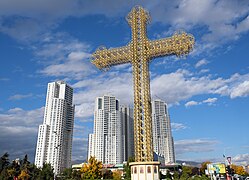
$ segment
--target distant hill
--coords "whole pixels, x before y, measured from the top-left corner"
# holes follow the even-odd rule
[[[178,160],[175,162],[186,166],[199,167],[201,167],[201,163],[200,162],[190,161],[186,161]]]
[[[86,160],[73,160],[71,163],[72,165],[77,164],[79,164],[87,162]]]
[[[201,167],[201,163],[199,162],[191,161],[187,161],[177,160],[176,163],[187,166],[197,167]],[[71,164],[73,165],[74,164],[79,164],[87,162],[87,160],[73,160]]]

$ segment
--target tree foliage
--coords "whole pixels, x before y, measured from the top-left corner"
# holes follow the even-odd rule
[[[30,176],[25,170],[22,170],[20,175],[18,176],[18,180],[27,180],[31,177]]]
[[[116,180],[121,180],[122,176],[122,172],[118,170],[116,171],[114,171],[113,174],[113,179]]]
[[[44,163],[42,168],[40,172],[38,178],[39,176],[39,179],[49,180],[53,180],[54,178],[53,168],[52,168],[51,164]]]
[[[96,158],[91,156],[87,163],[84,164],[80,171],[81,171],[82,175],[82,178],[85,179],[100,179],[102,176],[101,170],[102,168],[102,162],[97,160]]]
[[[207,169],[207,164],[211,164],[211,162],[209,161],[205,161],[207,162],[204,162],[201,164],[200,171],[202,174],[205,174],[205,169]]]
[[[243,175],[247,175],[247,173],[243,167],[242,166],[232,165],[231,166],[231,167],[234,171],[235,174],[241,175],[245,176]]]
[[[49,179],[53,180],[54,178],[54,174],[51,165],[45,164],[43,165],[45,166],[41,169],[38,168],[33,164],[29,162],[28,157],[26,154],[22,160],[15,160],[10,163],[9,160],[9,155],[10,154],[6,153],[0,158],[0,180],[11,180],[15,179],[22,180],[35,180],[40,179],[49,180]]]
[[[127,179],[131,179],[131,168],[129,164],[130,164],[130,163],[135,161],[135,157],[129,157],[126,165],[124,165],[124,178]]]
[[[6,152],[0,159],[0,173],[4,168],[8,167],[9,163],[10,165],[9,158],[9,154]]]

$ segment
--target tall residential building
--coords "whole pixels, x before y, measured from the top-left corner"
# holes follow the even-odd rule
[[[170,119],[166,103],[160,100],[156,100],[152,101],[152,120],[153,138],[153,142],[154,152],[157,154],[164,156],[165,162],[165,164],[172,163],[176,162],[175,161],[174,144],[171,130]]]
[[[71,165],[72,143],[73,130],[74,122],[74,105],[72,104],[73,96],[73,89],[63,81],[58,81],[56,82],[48,83],[45,111],[44,114],[44,119],[43,123],[39,127],[37,143],[35,159],[35,165],[38,167],[42,167],[44,162],[46,163],[50,163],[54,169],[54,173],[57,174],[61,173],[65,168],[69,168]]]
[[[90,155],[95,156],[97,160],[102,161],[103,164],[118,164],[123,162],[123,159],[122,126],[120,115],[120,111],[119,102],[114,96],[105,95],[102,97],[97,97],[95,102],[94,121],[94,133],[89,135],[88,157],[89,159]]]
[[[123,151],[123,161],[128,161],[129,156],[130,157],[134,157],[134,128],[133,113],[133,109],[127,106],[121,106],[120,110],[121,112],[122,131]]]

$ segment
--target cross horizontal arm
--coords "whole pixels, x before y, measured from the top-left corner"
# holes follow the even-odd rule
[[[184,56],[188,54],[192,49],[194,45],[194,37],[190,34],[184,32],[182,33],[175,33],[172,37],[168,38],[161,39],[152,41],[149,42],[149,48],[148,46],[149,52],[148,54],[151,59],[156,57],[160,57],[169,55]]]
[[[124,47],[105,49],[107,48],[100,48],[95,51],[92,55],[93,60],[92,61],[93,64],[99,69],[107,69],[112,66],[120,64],[122,64],[130,62],[130,56],[132,55],[130,51],[130,46],[122,46]]]

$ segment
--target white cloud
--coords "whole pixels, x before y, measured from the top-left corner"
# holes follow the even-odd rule
[[[204,99],[203,103],[208,103],[206,104],[211,105],[215,103],[218,99],[216,98],[209,98],[205,100]]]
[[[248,78],[249,74],[242,75],[236,74],[227,79],[219,78],[219,77],[213,79],[210,75],[198,77],[194,77],[196,75],[185,70],[176,70],[178,71],[168,74],[164,74],[155,76],[151,81],[152,98],[157,96],[165,100],[169,104],[176,104],[182,101],[198,95],[209,94],[214,94],[224,96],[230,96],[232,87],[237,86],[237,83],[242,81]],[[71,86],[75,88],[74,101],[76,105],[76,117],[84,118],[81,121],[90,121],[89,116],[90,118],[93,114],[95,97],[100,96],[106,94],[110,94],[115,96],[120,99],[120,103],[129,105],[133,103],[133,88],[132,73],[124,73],[113,71],[104,73],[100,73],[100,75],[90,78],[86,78],[81,81],[79,81]],[[217,98],[209,98],[199,102],[195,101],[190,101],[185,104],[185,106],[197,105],[204,104],[213,105],[217,100]]]
[[[47,76],[61,77],[65,77],[73,79],[80,79],[87,76],[91,74],[96,71],[92,68],[92,66],[87,60],[77,61],[72,61],[72,60],[64,63],[58,64],[50,65],[46,67],[42,70],[39,72]]]
[[[43,117],[44,107],[36,109],[27,111],[20,108],[14,108],[9,110],[5,113],[0,113],[0,142],[1,144],[0,155],[7,151],[10,155],[10,159],[21,158],[27,153],[32,162],[34,156],[37,137],[38,125],[42,123]]]
[[[195,68],[199,68],[201,66],[205,65],[209,63],[206,59],[201,59],[203,60],[198,61],[195,66]]]
[[[185,129],[188,127],[181,123],[176,123],[172,122],[171,125],[172,130],[175,131]]]
[[[7,113],[4,113],[0,114],[1,125],[12,126],[17,126],[32,127],[37,126],[38,128],[38,124],[42,122],[43,117],[44,107],[36,109],[33,110],[27,111],[26,111],[20,108],[14,108],[7,111]]]
[[[93,115],[94,108],[95,98],[99,96],[103,96],[104,94],[108,94],[116,96],[119,100],[120,100],[121,104],[125,104],[129,105],[133,102],[132,79],[132,74],[128,73],[122,73],[112,72],[109,72],[102,74],[91,79],[86,79],[78,82],[72,85],[73,87],[78,89],[74,95],[74,102],[76,105],[76,117],[80,117],[85,119],[85,121],[89,121],[89,117]]]
[[[248,32],[249,28],[248,8],[248,2],[239,0],[222,0],[218,1],[214,0],[199,0],[157,1],[153,2],[148,0],[140,1],[139,4],[145,7],[151,14],[153,23],[161,22],[172,27],[168,31],[173,31],[176,29],[184,29],[189,30],[197,28],[204,28],[208,29],[201,34],[203,40],[211,47],[217,46],[216,44],[238,39],[242,34]],[[42,34],[56,28],[62,21],[68,17],[81,17],[87,15],[101,14],[107,17],[123,17],[127,15],[134,3],[120,0],[93,1],[65,0],[39,1],[25,0],[21,3],[16,0],[10,0],[8,1],[0,1],[0,31],[6,33],[15,38],[22,40],[33,40],[38,38]],[[12,17],[18,17],[13,20]]]
[[[203,94],[215,93],[214,91],[226,85],[226,80],[225,80],[221,78],[212,79],[208,76],[196,77],[192,74],[185,71],[177,70],[177,71],[169,74],[165,74],[157,76],[151,81],[152,94],[155,94],[163,99],[164,99],[169,103],[174,103],[191,98],[191,97],[196,95]]]
[[[72,161],[79,160],[83,161],[82,162],[87,159],[88,143],[88,139],[86,138],[75,138],[74,136],[73,140],[72,159]]]
[[[195,101],[190,101],[186,103],[185,106],[187,107],[192,106],[200,104],[199,103]]]
[[[246,154],[239,154],[233,157],[232,158],[232,163],[237,165],[241,165],[245,166],[249,164],[249,154],[248,153]]]
[[[36,58],[39,59],[41,64],[45,66],[39,73],[47,76],[62,77],[66,77],[71,80],[74,79],[75,80],[81,79],[96,72],[96,68],[91,64],[90,59],[91,56],[89,52],[89,45],[82,43],[68,35],[61,33],[57,33],[52,38],[50,34],[46,35],[44,43],[33,48]]]
[[[27,94],[17,94],[13,95],[8,98],[10,100],[19,100],[31,97],[34,95],[31,93]]]
[[[200,102],[194,101],[190,101],[186,103],[185,102],[185,107],[193,106],[198,105],[205,104],[212,105],[219,99],[215,98],[209,98]]]
[[[175,141],[175,147],[177,156],[178,155],[186,153],[198,153],[214,151],[215,149],[215,147],[214,147],[218,142],[219,141],[208,139],[184,139],[186,140],[181,140]]]
[[[210,71],[209,69],[201,69],[199,73],[202,74],[206,73]]]
[[[225,79],[219,77],[217,78],[213,78],[209,75],[205,76],[197,77],[192,73],[188,73],[187,71],[177,70],[177,71],[169,74],[165,74],[159,75],[152,79],[151,84],[152,93],[166,100],[168,104],[176,103],[180,101],[185,100],[197,95],[210,94],[217,94],[223,96],[229,96],[233,98],[241,96],[248,96],[248,82],[249,74],[240,75],[236,73],[229,78]]]
[[[230,96],[232,98],[241,97],[245,97],[249,95],[249,81],[245,81],[243,82],[237,86],[233,88],[231,93]]]

